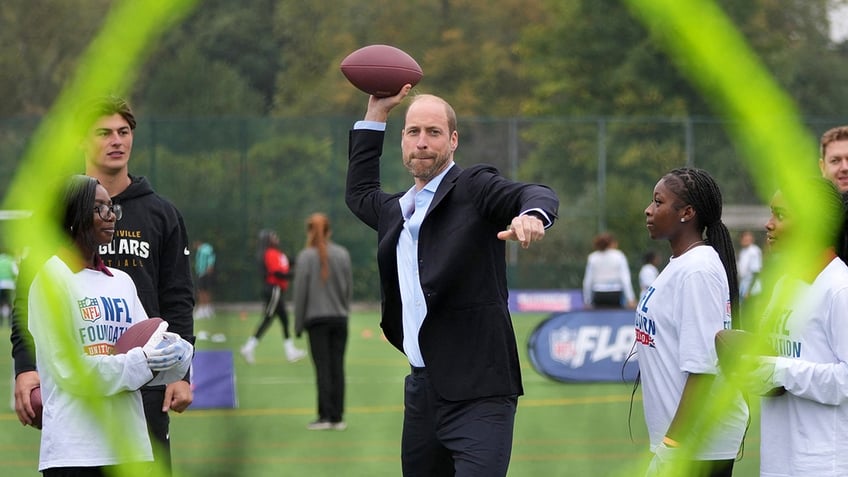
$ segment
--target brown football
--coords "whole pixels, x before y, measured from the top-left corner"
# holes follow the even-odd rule
[[[33,421],[32,426],[40,430],[42,426],[43,404],[41,391],[40,387],[36,387],[31,390],[30,399],[31,405],[35,413],[35,417],[31,420]]]
[[[392,46],[380,44],[375,44],[360,48],[344,58],[340,65],[341,71],[351,84],[364,92],[379,97],[386,97],[396,95],[405,84],[416,85],[423,76],[423,71],[415,59],[402,50]]]
[[[143,347],[147,342],[163,321],[161,318],[155,317],[135,323],[129,327],[118,339],[115,344],[114,351],[115,354],[123,354],[136,347]]]

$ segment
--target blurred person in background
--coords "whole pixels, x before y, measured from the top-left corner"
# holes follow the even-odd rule
[[[206,242],[194,241],[195,257],[195,272],[197,279],[196,283],[197,295],[197,305],[194,314],[195,319],[205,319],[212,318],[215,314],[212,302],[212,291],[215,281],[215,265],[216,257],[213,246]]]
[[[11,313],[15,290],[16,281],[19,273],[17,260],[10,254],[4,251],[0,253],[0,324],[5,323],[11,326]]]
[[[749,231],[743,231],[740,236],[740,249],[737,260],[737,265],[740,289],[739,294],[741,303],[761,293],[761,284],[759,278],[763,265],[762,249],[756,244],[753,232]]]
[[[279,317],[282,328],[284,349],[288,361],[293,363],[306,357],[306,352],[296,347],[292,338],[289,328],[289,318],[285,300],[285,293],[288,289],[291,276],[289,259],[281,249],[278,235],[273,231],[265,228],[259,232],[257,259],[263,282],[262,294],[264,303],[262,320],[254,333],[241,348],[240,352],[247,362],[251,364],[255,363],[255,351],[261,339],[273,322],[274,317]]]
[[[310,351],[316,375],[318,419],[306,427],[311,430],[344,430],[347,426],[343,419],[345,395],[345,383],[344,360],[348,335],[348,325],[353,286],[351,260],[348,251],[343,247],[331,241],[331,229],[328,216],[316,212],[308,218],[306,225],[307,235],[305,248],[298,253],[295,266],[294,289],[295,328],[298,338],[304,331],[308,332]]]
[[[593,239],[593,251],[588,255],[583,282],[583,295],[585,305],[589,308],[618,308],[625,306],[629,308],[635,308],[635,297],[627,258],[617,247],[617,242],[611,233],[601,233]]]
[[[638,277],[640,286],[640,300],[645,294],[648,288],[651,284],[655,280],[659,273],[658,265],[659,261],[659,255],[654,250],[650,250],[643,255],[643,264],[640,269]]]

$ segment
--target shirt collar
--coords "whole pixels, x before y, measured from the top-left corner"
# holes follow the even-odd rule
[[[104,273],[108,276],[112,277],[113,275],[103,261],[99,254],[95,254],[93,266],[87,268]]]
[[[440,174],[433,178],[419,191],[418,191],[414,185],[402,196],[398,199],[400,204],[404,218],[408,220],[414,212],[415,195],[422,191],[427,191],[434,195],[440,184],[449,170],[456,164],[452,161]]]

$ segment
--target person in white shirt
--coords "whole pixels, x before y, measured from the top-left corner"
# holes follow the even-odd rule
[[[28,313],[28,326],[35,342],[43,407],[41,440],[38,467],[45,477],[96,476],[111,475],[107,469],[127,465],[137,466],[154,459],[144,417],[140,387],[150,382],[165,384],[182,378],[188,370],[191,360],[192,346],[176,334],[166,332],[167,323],[163,323],[145,346],[134,348],[124,354],[113,355],[115,342],[131,325],[149,319],[137,295],[135,284],[125,272],[105,266],[97,252],[99,245],[109,243],[114,235],[116,222],[122,215],[121,206],[113,204],[105,188],[93,177],[73,176],[65,190],[61,224],[72,246],[60,246],[55,255],[49,258],[36,275],[30,287]]]
[[[583,290],[584,304],[589,308],[617,308],[625,305],[629,308],[635,308],[635,299],[628,262],[625,255],[618,249],[615,238],[610,233],[602,233],[594,238],[593,245],[594,251],[588,255],[583,284]]]
[[[645,210],[647,229],[652,240],[668,240],[672,254],[669,262],[649,287],[637,308],[635,329],[645,417],[653,455],[647,476],[665,475],[730,477],[747,427],[748,410],[739,391],[727,385],[717,366],[714,337],[717,332],[732,326],[732,311],[738,310],[735,256],[731,237],[721,218],[722,203],[719,187],[707,172],[699,169],[682,168],[673,170],[661,178],[655,186],[651,203]],[[719,419],[706,417],[723,404]],[[716,398],[729,393],[730,401]]]
[[[763,264],[762,251],[755,241],[754,234],[750,231],[744,231],[740,236],[740,243],[741,249],[738,256],[737,264],[740,286],[740,300],[743,302],[749,298],[757,295],[761,293],[761,285],[759,277]]]
[[[796,271],[786,261],[785,245],[797,237],[817,259],[796,273],[786,273],[778,279],[759,329],[772,347],[777,357],[760,357],[752,373],[742,379],[752,393],[760,394],[775,387],[784,387],[785,393],[761,397],[761,441],[760,476],[766,477],[810,476],[831,477],[848,475],[848,268],[844,246],[845,228],[845,212],[841,197],[835,186],[826,179],[817,178],[804,185],[803,204],[793,204],[786,194],[777,192],[770,202],[772,214],[766,225],[767,243],[781,270]],[[812,228],[803,222],[811,220],[801,212],[803,207],[827,224],[827,232],[820,238],[809,232]]]
[[[658,254],[654,250],[649,250],[643,257],[643,263],[638,276],[640,287],[640,300],[645,294],[648,288],[659,275],[659,270],[657,266],[659,258]]]

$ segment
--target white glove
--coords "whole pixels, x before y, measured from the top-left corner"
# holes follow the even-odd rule
[[[673,461],[679,458],[680,449],[667,446],[665,443],[662,443],[656,447],[655,454],[650,463],[647,471],[645,475],[647,477],[654,477],[666,475]]]
[[[165,334],[169,325],[167,322],[163,321],[151,336],[142,348],[145,355],[148,359],[148,364],[150,364],[150,357],[156,355],[156,347],[162,343],[164,334]],[[152,366],[150,369],[153,370]]]
[[[168,332],[164,335],[170,339],[170,344],[167,346],[172,349],[177,357],[175,364],[169,369],[154,373],[155,377],[147,385],[166,385],[183,379],[188,372],[191,364],[193,348],[191,344],[176,334]]]
[[[745,390],[750,394],[765,395],[772,393],[775,389],[781,386],[775,382],[775,368],[776,358],[771,356],[742,356],[743,361],[740,367],[745,370],[743,385]]]
[[[169,369],[181,362],[190,360],[192,348],[190,344],[174,333],[164,331],[167,327],[167,323],[162,323],[160,326],[143,348],[142,348],[147,358],[148,367],[153,371],[161,371]]]

